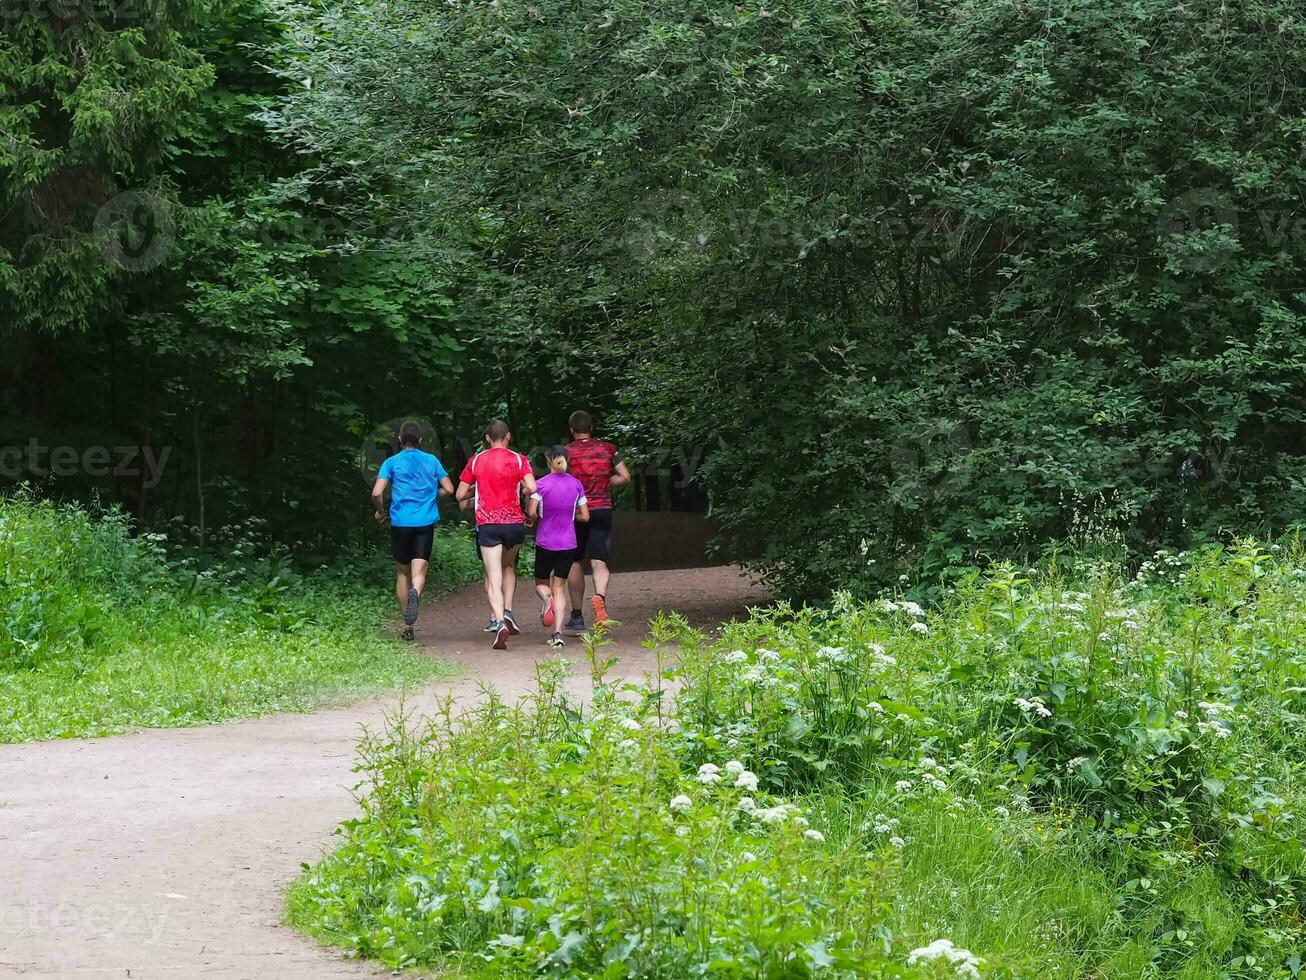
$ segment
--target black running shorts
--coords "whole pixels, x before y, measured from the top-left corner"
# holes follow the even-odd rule
[[[536,547],[534,566],[535,579],[541,581],[548,580],[552,575],[566,580],[575,560],[575,549],[559,550],[552,550]]]
[[[407,566],[414,560],[429,561],[432,552],[434,531],[434,524],[416,527],[407,527],[391,526],[391,541],[392,555],[396,563]]]
[[[501,545],[509,549],[521,546],[525,539],[525,529],[523,524],[485,524],[477,527],[477,541],[480,548],[492,547]]]
[[[613,527],[613,513],[611,509],[590,509],[588,522],[575,522],[578,543],[576,554],[577,560],[588,559],[609,562]]]

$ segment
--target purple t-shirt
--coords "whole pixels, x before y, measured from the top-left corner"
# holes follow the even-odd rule
[[[539,479],[534,497],[539,502],[539,522],[536,538],[536,547],[552,551],[564,551],[576,548],[575,516],[579,506],[586,503],[585,491],[579,480],[567,473],[553,472]]]

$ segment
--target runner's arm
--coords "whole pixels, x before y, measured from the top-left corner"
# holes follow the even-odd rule
[[[442,493],[447,496],[451,496],[455,494],[455,488],[451,479],[447,476],[441,478],[437,492],[437,499]]]
[[[522,478],[522,484],[527,494],[534,495],[537,491],[537,483],[535,478],[532,473],[527,472]]]
[[[386,479],[378,477],[375,482],[371,497],[375,510],[375,517],[378,523],[384,523],[385,519],[385,512],[384,497],[385,491],[389,483]]]
[[[631,475],[624,460],[618,460],[615,464],[612,476],[610,482],[610,487],[619,487],[629,484],[631,479]]]
[[[575,521],[580,522],[588,522],[590,518],[588,503],[586,498],[582,498],[578,504],[575,516]]]
[[[473,490],[472,484],[464,481],[460,481],[456,493],[456,500],[465,510],[470,503]]]

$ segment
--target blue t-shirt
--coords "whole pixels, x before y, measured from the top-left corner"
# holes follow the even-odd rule
[[[448,475],[438,458],[419,449],[412,448],[402,450],[382,461],[377,478],[389,480],[391,489],[390,520],[393,527],[423,527],[440,521],[436,502],[440,481]]]

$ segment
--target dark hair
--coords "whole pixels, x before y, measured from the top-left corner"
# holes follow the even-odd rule
[[[416,421],[409,420],[402,423],[398,432],[398,437],[400,445],[406,447],[416,447],[420,442],[422,438],[422,431],[420,426]]]
[[[579,410],[572,413],[569,419],[569,427],[573,433],[580,434],[591,434],[593,430],[593,416],[588,412],[583,410]]]
[[[510,433],[510,429],[505,421],[498,419],[494,419],[487,424],[484,434],[487,439],[491,442],[498,442],[504,440]]]
[[[549,447],[545,452],[545,456],[551,472],[565,472],[569,461],[569,456],[568,451],[564,445],[556,444]],[[559,460],[561,460],[561,464],[557,464]]]

